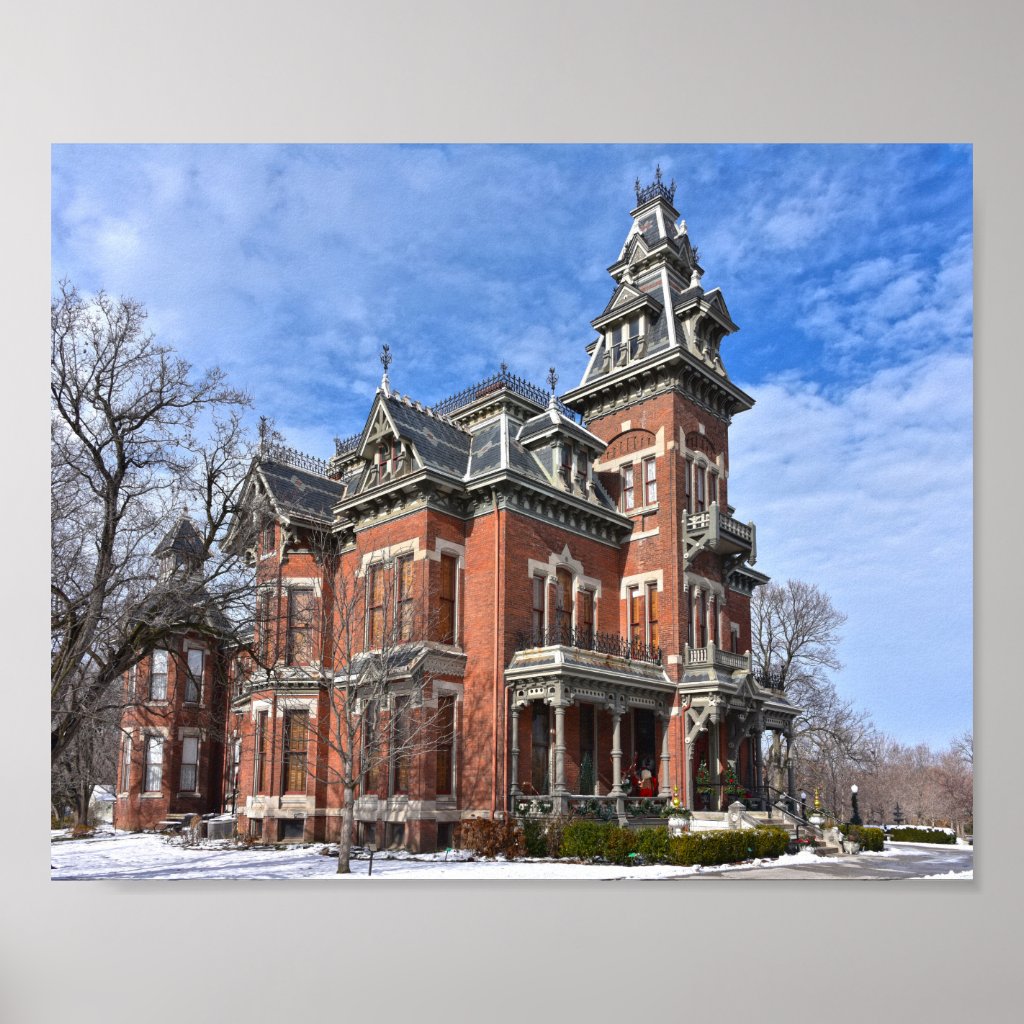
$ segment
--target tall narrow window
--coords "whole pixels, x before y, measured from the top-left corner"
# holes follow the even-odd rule
[[[640,321],[638,317],[623,327],[624,336],[628,331],[628,346],[629,358],[632,359],[637,356],[639,347],[640,327]]]
[[[306,787],[308,734],[308,711],[288,711],[284,717],[283,782],[285,792],[305,792]]]
[[[188,649],[187,654],[187,669],[185,687],[184,702],[199,703],[201,699],[203,674],[204,674],[204,652],[199,649]]]
[[[129,701],[133,701],[135,697],[137,678],[137,663],[129,668],[128,679],[128,686],[127,695]]]
[[[708,504],[716,503],[719,499],[718,492],[718,486],[719,478],[717,472],[708,471]]]
[[[405,695],[395,696],[391,719],[390,742],[391,760],[391,795],[405,795],[409,794],[412,760],[410,745],[410,698]]]
[[[359,757],[361,794],[366,795],[375,792],[379,787],[379,766],[378,702],[372,698],[363,705],[360,724],[360,744]]]
[[[560,474],[564,484],[567,489],[571,488],[572,474],[572,449],[570,445],[563,443],[560,447]]]
[[[256,723],[255,751],[256,761],[254,771],[255,792],[259,794],[265,792],[267,775],[266,768],[267,763],[269,738],[268,733],[268,714],[266,710],[258,711]]]
[[[585,490],[587,475],[587,454],[582,450],[578,450],[576,454],[576,481],[577,485],[581,490]]]
[[[693,472],[694,464],[692,459],[687,458],[685,461],[685,496],[686,510],[688,514],[692,514],[694,510],[693,505]]]
[[[634,468],[633,464],[629,464],[622,467],[621,472],[621,479],[622,507],[623,511],[629,511],[633,509],[635,505],[634,478]]]
[[[693,626],[694,646],[700,648],[705,646],[704,598],[703,593],[700,589],[695,589],[693,603],[693,615],[692,613]]]
[[[696,465],[695,481],[696,495],[695,506],[698,513],[704,511],[706,506],[705,501],[705,468],[701,465]]]
[[[162,786],[163,746],[164,742],[161,736],[148,736],[146,742],[145,751],[144,788],[146,792],[161,792]]]
[[[130,790],[132,741],[131,737],[126,735],[122,741],[121,777],[120,792],[126,792]]]
[[[436,796],[450,796],[454,791],[454,762],[456,697],[449,693],[438,697],[436,768]]]
[[[150,700],[165,700],[167,696],[168,668],[168,651],[157,649],[152,652],[150,670]]]
[[[739,628],[738,624],[732,624],[730,628],[731,640],[731,648],[732,652],[738,654],[740,652]]]
[[[644,643],[644,596],[639,587],[630,587],[629,592],[629,635],[630,643],[634,650]]]
[[[182,752],[179,792],[195,792],[198,788],[198,758],[199,742],[198,737],[185,737],[182,742]]]
[[[648,583],[646,587],[647,609],[647,643],[653,649],[657,649],[660,645],[659,622],[659,597],[656,583]]]
[[[261,533],[261,555],[267,555],[273,552],[275,548],[275,522],[272,518],[264,521]]]
[[[645,496],[645,504],[651,505],[657,502],[656,460],[653,458],[648,458],[643,461]]]
[[[385,625],[385,567],[380,563],[370,566],[368,585],[368,644],[370,648],[378,649],[384,645]]]
[[[258,595],[257,616],[257,648],[259,657],[264,666],[268,666],[274,662],[271,640],[272,636],[271,593],[264,591]]]
[[[310,589],[302,589],[292,588],[288,593],[287,652],[289,665],[308,664],[312,657],[313,620],[314,616],[314,592]]]
[[[400,641],[408,641],[413,638],[414,610],[413,575],[413,555],[404,555],[397,560],[396,574],[397,596],[396,608],[397,626],[397,636]]]
[[[455,644],[457,635],[456,620],[457,572],[458,561],[455,556],[443,554],[440,560],[439,619],[439,637],[442,643]]]
[[[542,646],[546,643],[545,635],[545,600],[546,578],[536,574],[532,579],[532,611],[531,615],[532,641],[535,645]]]
[[[718,617],[717,610],[717,598],[713,593],[708,600],[709,634],[709,642],[714,643],[717,647],[720,643]]]
[[[572,619],[573,581],[572,574],[566,569],[559,567],[556,571],[556,627],[558,644],[570,645],[572,641]]]
[[[577,632],[578,643],[588,646],[592,644],[594,639],[594,592],[589,590],[580,590],[579,595],[579,620]]]

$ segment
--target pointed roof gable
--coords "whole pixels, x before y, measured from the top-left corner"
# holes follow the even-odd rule
[[[193,559],[203,559],[206,555],[203,539],[187,513],[182,513],[152,553],[156,556],[171,552]]]

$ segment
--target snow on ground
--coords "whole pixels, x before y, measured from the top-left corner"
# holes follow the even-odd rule
[[[973,869],[956,872],[951,870],[943,874],[936,874],[921,876],[913,876],[910,880],[973,880]]]
[[[51,847],[51,878],[57,880],[112,879],[311,879],[336,877],[336,858],[323,855],[323,844],[280,849],[255,847],[246,849],[215,843],[189,849],[155,834],[105,831],[86,839],[54,842]],[[373,861],[373,876],[400,879],[583,879],[587,880],[660,879],[695,874],[816,863],[818,856],[806,850],[772,860],[756,860],[742,864],[711,867],[683,867],[668,865],[625,867],[527,859],[510,862],[502,860],[472,860],[462,851],[417,855],[400,852],[375,854]],[[352,861],[353,877],[367,877],[370,859],[361,851]]]

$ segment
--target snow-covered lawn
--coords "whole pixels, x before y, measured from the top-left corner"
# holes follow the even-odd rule
[[[323,855],[323,844],[280,849],[262,848],[240,849],[221,843],[191,849],[153,834],[115,832],[107,830],[86,839],[53,842],[51,848],[52,880],[93,879],[318,879],[336,877],[336,859]],[[447,854],[376,853],[373,860],[373,878],[417,879],[585,879],[589,880],[660,879],[706,872],[739,871],[755,867],[790,866],[817,862],[817,856],[807,851],[774,859],[711,867],[683,867],[664,865],[625,867],[525,859],[512,862],[500,860],[473,860],[461,850]],[[352,862],[353,877],[367,878],[370,860],[361,851]]]

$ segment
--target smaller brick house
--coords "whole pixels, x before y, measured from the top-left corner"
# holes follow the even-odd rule
[[[125,710],[122,716],[114,818],[115,827],[125,829],[151,829],[163,822],[221,809],[222,801],[222,772],[224,756],[224,622],[205,621],[202,629],[183,629],[136,664],[125,677]],[[174,592],[176,601],[190,597],[194,609],[207,605],[200,580],[204,546],[195,526],[184,513],[153,552],[159,567],[151,604],[154,616],[167,615],[163,594]]]

